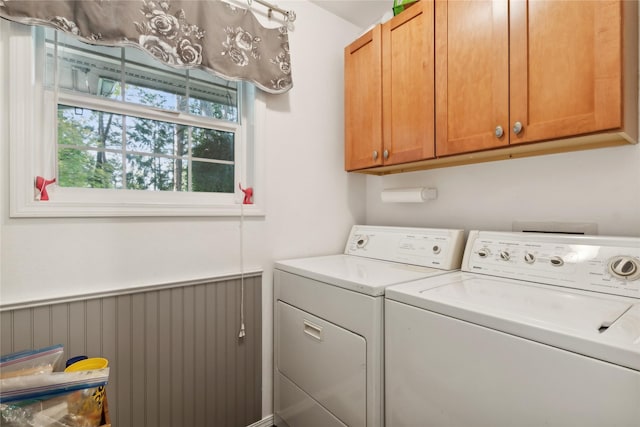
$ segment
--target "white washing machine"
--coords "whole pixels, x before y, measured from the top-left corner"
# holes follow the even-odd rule
[[[558,426],[565,427],[640,426],[640,239],[592,237],[525,233],[472,232],[468,237],[461,272],[387,288],[385,305],[386,426]]]
[[[384,293],[387,286],[442,274],[459,267],[464,247],[464,234],[462,230],[364,226],[357,225],[352,228],[343,254],[282,261],[276,262],[274,273],[274,421],[277,426],[303,427],[362,426],[382,426],[384,421],[383,382],[383,321]]]

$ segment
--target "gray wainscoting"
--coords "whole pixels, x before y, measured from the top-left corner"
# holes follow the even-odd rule
[[[241,289],[240,278],[207,281],[203,283],[157,288],[148,288],[144,291],[6,310],[0,313],[0,354],[63,343],[66,358],[77,355],[99,356],[107,358],[111,368],[107,394],[112,424],[116,427],[204,426],[229,427],[250,425],[261,418],[261,276],[255,274],[244,278],[244,307],[246,336],[239,340]]]

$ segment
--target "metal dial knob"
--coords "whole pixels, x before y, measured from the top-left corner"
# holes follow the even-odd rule
[[[632,280],[636,278],[636,276],[640,275],[640,261],[632,257],[628,256],[619,256],[612,259],[609,265],[610,272],[615,276],[619,278],[630,279]]]
[[[362,248],[366,246],[368,242],[368,236],[366,235],[359,235],[357,236],[356,237],[356,247],[358,248]]]
[[[378,159],[379,153],[378,155],[378,151],[374,150],[373,153],[372,157],[374,161]]]
[[[480,258],[487,258],[491,253],[491,251],[487,248],[481,248],[477,253]]]
[[[503,130],[502,126],[496,126],[495,131],[495,135],[497,138],[501,138],[504,134],[504,130]]]
[[[533,264],[535,261],[535,256],[532,254],[528,252],[524,254],[524,261],[528,264]]]
[[[551,265],[559,267],[563,265],[564,265],[564,261],[561,257],[557,256],[552,256],[550,259],[550,261]]]
[[[500,254],[500,258],[505,261],[508,261],[510,259],[510,255],[508,251],[501,251]]]
[[[514,124],[513,128],[513,132],[517,135],[521,133],[523,129],[523,126],[521,122],[517,121]]]

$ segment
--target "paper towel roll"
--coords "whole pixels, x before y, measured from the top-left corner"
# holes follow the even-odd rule
[[[434,200],[437,195],[436,189],[421,187],[415,187],[411,188],[404,188],[384,189],[381,193],[381,201],[385,203],[420,203],[429,200]]]

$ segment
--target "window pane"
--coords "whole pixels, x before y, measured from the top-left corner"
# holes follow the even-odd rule
[[[238,102],[239,94],[237,82],[227,81],[202,70],[182,70],[164,65],[142,50],[132,47],[108,47],[87,44],[61,32],[57,32],[58,74],[58,83],[59,89],[98,96],[175,111],[187,112],[191,114],[235,122],[239,121]],[[56,30],[46,28],[45,32],[46,68],[46,87],[53,88],[55,81]],[[126,86],[123,92],[122,80]]]
[[[53,90],[60,89],[58,111],[58,173],[61,187],[138,189],[156,191],[186,191],[232,193],[238,190],[236,181],[235,154],[240,118],[239,103],[241,86],[238,82],[228,81],[201,70],[181,70],[162,64],[146,52],[133,48],[112,48],[89,45],[50,29],[42,29],[45,35],[46,85]],[[175,115],[163,113],[157,109],[181,112]],[[129,115],[138,110],[141,117]],[[222,127],[221,121],[233,122]],[[200,123],[198,128],[189,123]]]
[[[122,188],[122,168],[121,155],[102,151],[72,149],[68,148],[61,148],[58,153],[58,184],[62,187],[89,188],[114,188],[118,189]]]
[[[59,31],[58,36],[58,84],[60,89],[76,92],[107,97],[116,99],[120,98],[121,65],[121,48],[87,45]],[[46,55],[46,81],[47,87],[53,87],[55,67],[55,31],[51,29],[45,29],[46,41],[45,45]]]
[[[126,175],[127,189],[149,190],[170,191],[181,189],[185,186],[182,182],[182,160],[151,156],[127,155]]]
[[[163,89],[158,89],[135,85],[127,83],[125,93],[125,100],[132,103],[146,105],[157,108],[173,111],[186,111],[187,99],[185,93],[179,93],[177,86],[175,92],[173,93]]]
[[[234,165],[195,161],[192,161],[192,191],[197,192],[210,192],[233,193],[235,189],[234,186]]]
[[[127,151],[141,153],[175,155],[175,153],[184,154],[184,146],[187,142],[187,138],[186,127],[167,122],[133,117],[127,117],[127,138],[126,147]]]
[[[187,156],[189,152],[189,130],[192,129],[191,127],[182,125],[176,125],[177,130],[175,144],[175,150],[176,156]]]
[[[203,71],[198,69],[189,71],[189,113],[196,115],[214,118],[234,122],[238,122],[238,82],[226,81]]]
[[[236,122],[238,121],[238,111],[237,107],[228,105],[221,104],[203,99],[199,99],[192,95],[189,99],[189,114],[204,116],[227,121]]]
[[[197,158],[231,161],[234,161],[234,133],[230,132],[199,128],[192,128],[192,144],[193,142],[192,157]]]
[[[176,182],[175,191],[182,191],[189,192],[189,173],[188,166],[189,162],[187,158],[182,159],[175,159],[176,164],[175,169]]]
[[[186,87],[187,71],[169,67],[156,60],[146,52],[131,48],[125,48],[125,101],[173,111],[187,111]]]
[[[98,148],[107,148],[120,149],[122,146],[122,116],[116,114],[93,110],[85,108],[58,105],[58,141],[59,145],[84,146]]]

